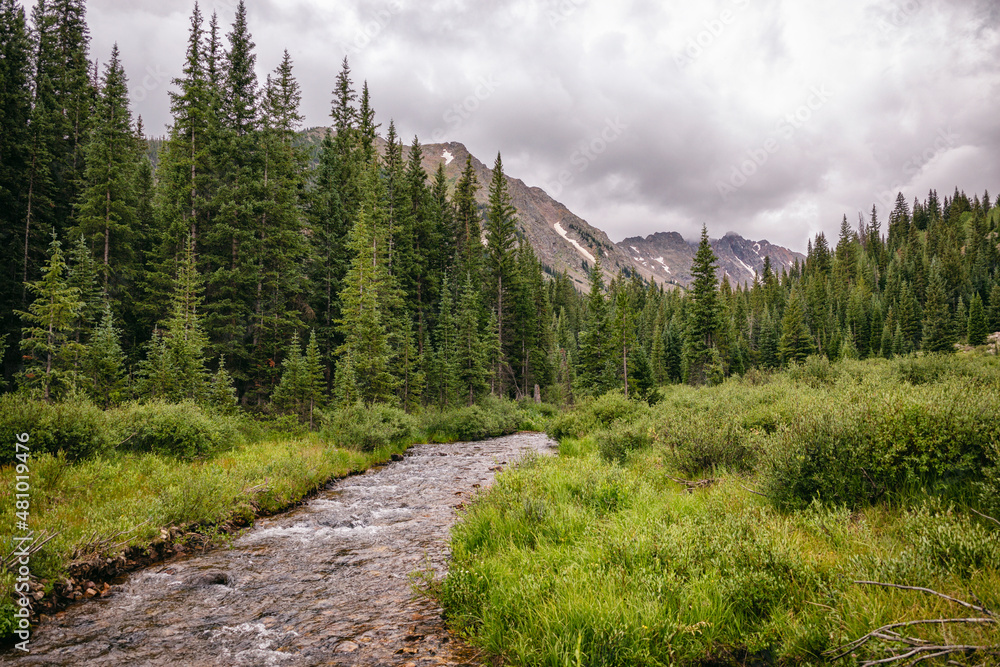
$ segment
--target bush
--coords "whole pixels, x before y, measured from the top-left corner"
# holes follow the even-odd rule
[[[429,418],[425,427],[429,438],[436,441],[472,441],[516,433],[521,427],[526,415],[514,402],[489,397],[480,404],[438,413]]]
[[[811,355],[800,365],[793,365],[788,372],[789,377],[813,387],[820,387],[834,385],[839,375],[839,369],[829,361],[825,355]]]
[[[389,405],[378,403],[369,407],[359,403],[330,413],[325,418],[321,436],[335,446],[369,452],[382,447],[403,443],[413,437],[416,429],[416,423],[414,418],[400,409]]]
[[[211,416],[193,402],[175,403],[154,402],[145,404],[132,404],[121,409],[117,415],[121,437],[120,448],[127,451],[144,452],[166,455],[188,460],[210,456],[234,444],[238,434],[235,421],[219,415]]]
[[[761,459],[761,471],[768,494],[782,506],[799,508],[814,499],[856,507],[874,502],[891,492],[928,485],[938,491],[961,487],[981,475],[993,463],[994,444],[1000,437],[1000,399],[994,392],[971,392],[966,381],[956,379],[917,387],[901,385],[875,376],[857,387],[829,396],[822,409],[808,413],[765,441],[766,456]]]
[[[0,395],[0,433],[4,434],[0,450],[0,464],[14,461],[15,449],[13,433],[28,433],[30,437],[28,445],[32,454],[64,452],[69,460],[79,460],[94,456],[108,450],[113,443],[104,413],[93,404],[85,401],[74,401],[62,403],[47,403],[43,401],[30,399],[21,394]]]
[[[621,391],[613,390],[593,399],[582,401],[577,407],[554,418],[547,431],[549,436],[557,440],[567,437],[581,437],[598,429],[607,427],[619,420],[631,420],[643,414],[648,414],[649,408],[647,404],[625,398]]]
[[[598,450],[603,458],[610,461],[624,462],[629,452],[648,448],[653,442],[654,431],[650,420],[644,419],[637,422],[624,424],[620,423],[610,428],[600,431],[596,435]]]

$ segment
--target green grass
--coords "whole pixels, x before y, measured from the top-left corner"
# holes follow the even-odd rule
[[[453,532],[453,564],[446,579],[432,586],[453,625],[486,651],[520,665],[661,665],[826,664],[824,653],[890,622],[966,615],[960,607],[928,594],[854,584],[857,579],[923,586],[1000,611],[1000,528],[968,509],[989,510],[998,459],[996,422],[1000,406],[995,359],[929,359],[825,365],[815,361],[786,373],[731,381],[714,388],[667,387],[664,400],[653,408],[606,396],[553,419],[550,429],[561,436],[559,458],[535,459],[502,474],[493,489],[477,497]],[[1000,645],[996,626],[950,626],[913,629],[929,642]],[[843,664],[889,656],[877,641],[861,649]],[[690,493],[673,478],[714,478],[715,483]],[[997,657],[951,655],[960,664],[988,664]],[[873,494],[867,476],[887,487]],[[860,476],[864,484],[844,484],[844,476]]]

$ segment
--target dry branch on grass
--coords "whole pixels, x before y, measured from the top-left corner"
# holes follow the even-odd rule
[[[911,666],[925,661],[956,654],[1000,656],[1000,646],[990,646],[955,644],[940,644],[901,634],[897,630],[919,626],[970,624],[994,625],[998,623],[995,613],[983,607],[941,593],[928,588],[869,581],[854,581],[855,584],[916,591],[933,595],[985,615],[977,618],[964,617],[915,620],[884,625],[851,642],[827,651],[823,655],[833,661],[846,657],[872,640],[901,645],[889,647],[889,657],[861,662],[862,667],[870,667],[897,663]],[[958,664],[950,660],[948,664]]]
[[[688,493],[693,493],[694,490],[708,488],[721,480],[714,478],[709,478],[697,480],[687,480],[669,475],[664,475],[669,479],[679,484],[683,485]]]
[[[5,570],[11,572],[16,572],[21,558],[29,558],[36,553],[47,543],[60,534],[59,532],[48,535],[43,531],[31,541],[31,546],[24,550],[21,544],[17,543],[13,546],[10,554],[0,559],[0,570]]]

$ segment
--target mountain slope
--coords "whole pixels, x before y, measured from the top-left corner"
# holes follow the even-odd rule
[[[734,233],[728,233],[723,238],[710,240],[720,268],[719,276],[728,275],[731,283],[751,284],[755,276],[763,271],[765,257],[770,257],[772,268],[777,273],[792,266],[796,260],[804,262],[805,256],[765,241],[750,241]],[[675,232],[659,232],[645,238],[631,237],[622,241],[619,246],[629,253],[634,263],[645,268],[661,281],[672,280],[685,286],[691,281],[690,268],[697,250],[697,244],[685,241],[681,235]]]
[[[690,282],[690,267],[697,248],[675,232],[660,232],[644,238],[633,237],[616,244],[601,230],[576,215],[540,188],[529,186],[519,179],[508,177],[507,182],[512,202],[518,213],[518,236],[530,242],[545,270],[553,275],[566,272],[581,291],[588,288],[587,274],[599,255],[607,281],[624,270],[661,283],[685,286]],[[749,283],[763,267],[764,257],[769,255],[776,271],[791,266],[795,259],[804,260],[802,255],[764,241],[753,242],[731,233],[712,243],[721,268],[733,282]],[[424,168],[431,179],[439,164],[443,164],[449,187],[453,191],[471,153],[459,142],[422,145]],[[492,170],[475,156],[470,156],[479,184],[476,201],[485,209],[488,198],[488,186],[492,178]],[[303,144],[317,146],[325,129],[314,128],[303,133]],[[383,152],[386,144],[379,138],[378,149]],[[404,147],[403,160],[408,158],[410,148]]]

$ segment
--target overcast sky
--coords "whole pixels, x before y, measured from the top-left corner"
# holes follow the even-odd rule
[[[853,223],[876,202],[884,220],[898,190],[923,199],[931,186],[943,197],[957,186],[969,193],[1000,195],[1000,3],[996,0],[901,0],[897,2],[770,0],[661,1],[655,0],[383,0],[248,0],[247,6],[261,80],[289,49],[302,90],[306,126],[329,124],[330,92],[342,58],[347,54],[357,86],[367,79],[383,133],[391,117],[407,144],[415,133],[423,142],[460,141],[488,165],[501,150],[507,174],[542,188],[617,241],[627,236],[674,230],[695,240],[704,222],[714,238],[731,231],[804,251],[807,239],[822,229],[834,240],[843,214]],[[106,59],[117,40],[130,81],[135,111],[143,116],[149,134],[162,134],[170,120],[167,95],[171,78],[180,74],[192,3],[174,0],[92,0],[88,5],[92,58]],[[205,0],[204,14],[215,10],[228,33],[237,0]]]

